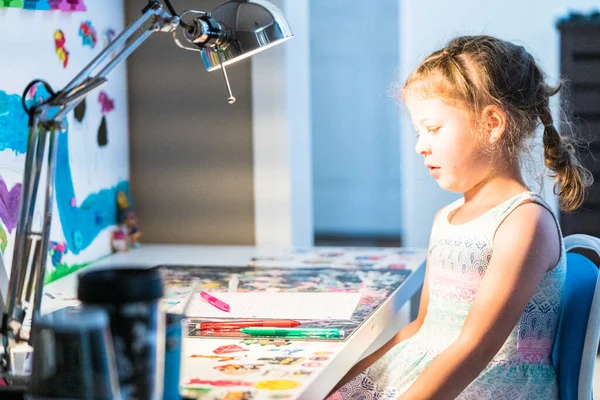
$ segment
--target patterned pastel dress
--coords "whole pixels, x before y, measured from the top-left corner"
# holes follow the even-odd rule
[[[532,201],[550,209],[540,196],[532,192],[524,192],[505,201],[474,220],[460,225],[453,225],[448,220],[448,214],[463,204],[463,198],[443,208],[433,226],[429,247],[429,306],[423,325],[415,335],[397,345],[371,366],[330,396],[329,400],[368,399],[395,399],[407,390],[434,358],[457,339],[487,269],[492,253],[493,237],[497,228],[508,214],[525,201]],[[561,257],[556,267],[547,272],[525,309],[524,313],[497,354],[482,372],[457,398],[479,400],[558,399],[557,381],[551,357],[561,309],[561,300],[566,271],[565,251],[561,235]]]

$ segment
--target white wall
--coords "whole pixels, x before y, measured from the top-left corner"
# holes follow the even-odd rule
[[[400,29],[400,54],[401,62],[400,75],[404,80],[423,58],[456,36],[466,34],[485,34],[494,35],[523,45],[531,52],[553,82],[557,80],[559,73],[559,34],[555,26],[557,19],[566,16],[570,10],[587,13],[600,6],[600,0],[527,0],[507,0],[500,2],[483,2],[476,0],[458,0],[447,2],[428,0],[400,0],[401,6],[399,11]],[[415,142],[412,124],[404,108],[401,119],[401,150],[403,245],[427,247],[433,217],[439,208],[457,199],[459,195],[443,191],[423,167],[422,160],[414,151]],[[552,181],[544,183],[546,200],[557,210],[557,200],[552,194]],[[544,165],[540,158],[538,165]],[[555,112],[557,102],[555,98]]]
[[[310,86],[309,69],[310,61],[308,0],[269,0],[283,12],[295,37],[284,43],[252,57],[252,99],[255,208],[255,243],[260,246],[310,246],[313,242],[311,154],[310,121]]]

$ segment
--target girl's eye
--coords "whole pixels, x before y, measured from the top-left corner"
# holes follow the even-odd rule
[[[436,132],[441,128],[438,126],[434,127],[426,127],[425,130],[428,133],[434,133]],[[420,136],[419,130],[416,130],[416,138],[418,139]]]

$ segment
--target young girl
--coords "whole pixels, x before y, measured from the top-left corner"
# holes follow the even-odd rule
[[[569,140],[560,136],[554,126],[548,99],[559,91],[545,84],[544,75],[532,57],[523,47],[488,36],[468,36],[454,39],[445,47],[426,58],[406,82],[402,94],[419,137],[415,151],[423,156],[425,166],[443,189],[464,194],[463,198],[441,209],[435,217],[431,234],[425,279],[418,318],[404,328],[386,345],[354,366],[333,391],[328,399],[495,399],[558,399],[558,391],[552,353],[561,307],[562,288],[565,277],[565,251],[558,222],[542,198],[528,189],[520,172],[519,156],[541,122],[544,128],[543,137],[545,164],[555,175],[561,209],[569,211],[581,206],[585,189],[592,181],[591,175],[578,161]]]

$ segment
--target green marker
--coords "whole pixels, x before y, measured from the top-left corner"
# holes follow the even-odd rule
[[[289,337],[307,337],[330,338],[339,338],[343,336],[343,332],[337,329],[301,328],[280,328],[258,327],[252,327],[248,328],[239,329],[242,333],[255,336],[266,336]]]

